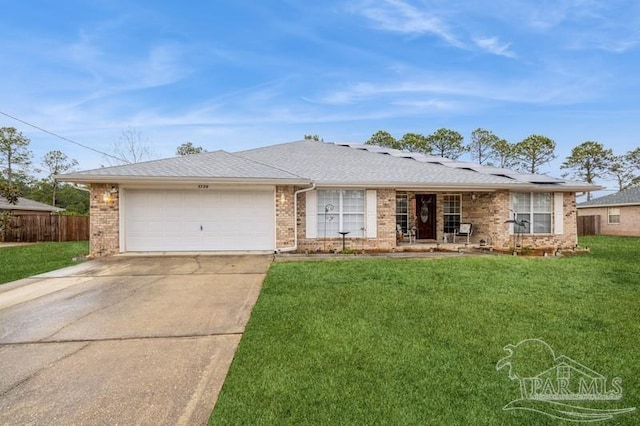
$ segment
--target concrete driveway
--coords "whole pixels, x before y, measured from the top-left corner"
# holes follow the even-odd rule
[[[219,392],[272,259],[269,255],[223,256],[194,256],[133,257],[127,256],[106,258],[10,284],[0,285],[0,424],[174,424],[193,425],[206,424]]]

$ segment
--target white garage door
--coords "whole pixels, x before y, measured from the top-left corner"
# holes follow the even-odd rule
[[[125,251],[204,251],[227,250],[273,250],[275,236],[274,190],[262,190],[229,191],[223,190],[180,191],[176,190],[126,190],[124,199]]]

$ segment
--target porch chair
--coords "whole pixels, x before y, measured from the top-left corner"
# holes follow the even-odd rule
[[[405,233],[403,230],[401,225],[397,224],[396,226],[397,238],[398,241],[402,241],[406,236],[409,240],[409,244],[413,244],[415,241],[416,233],[414,228],[408,229]]]
[[[466,244],[469,244],[470,237],[473,233],[473,225],[470,223],[460,223],[459,227],[458,228],[454,233],[453,238],[453,242],[456,243],[456,237],[466,237]]]

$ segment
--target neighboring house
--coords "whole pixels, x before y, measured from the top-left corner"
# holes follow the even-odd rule
[[[578,210],[578,216],[594,216],[599,217],[596,234],[607,235],[640,236],[640,187],[633,187],[616,193],[581,203],[577,206]]]
[[[8,213],[12,215],[48,215],[50,214],[64,211],[64,209],[59,208],[32,200],[20,197],[18,199],[16,204],[9,203],[6,198],[0,196],[0,213]]]
[[[385,251],[400,250],[396,232],[397,224],[405,232],[414,228],[419,242],[443,242],[463,223],[473,223],[472,245],[482,241],[498,249],[508,249],[514,245],[513,212],[530,222],[522,231],[521,244],[534,248],[567,249],[577,245],[575,192],[598,190],[596,186],[553,178],[545,175],[532,175],[369,145],[328,143],[306,140],[232,153],[219,151],[60,175],[58,180],[88,184],[91,188],[91,253],[96,256],[127,252],[268,250],[273,251],[312,251],[342,248],[341,231],[345,232],[348,246],[356,249]]]

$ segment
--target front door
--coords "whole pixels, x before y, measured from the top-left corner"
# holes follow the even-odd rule
[[[416,205],[417,239],[436,239],[436,194],[416,194]]]

